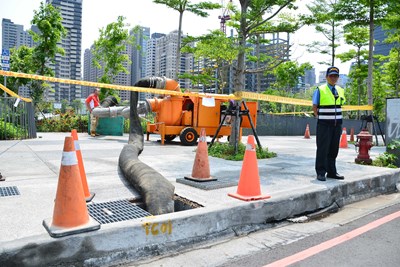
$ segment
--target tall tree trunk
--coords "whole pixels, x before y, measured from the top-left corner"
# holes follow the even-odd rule
[[[178,36],[177,45],[176,62],[176,68],[174,80],[178,81],[178,77],[180,70],[180,64],[181,52],[180,54],[181,46],[181,38],[182,26],[183,12],[180,12],[179,19]]]
[[[368,105],[373,105],[372,90],[373,90],[372,86],[373,78],[373,58],[374,52],[373,54],[374,38],[374,4],[375,4],[374,0],[370,0],[370,12],[369,17],[370,21],[369,30],[369,46],[368,67],[367,89]],[[372,123],[368,123],[368,128],[370,133],[372,134]],[[368,115],[372,115],[372,111],[368,111]]]
[[[331,49],[332,57],[332,61],[330,62],[332,62],[331,66],[335,66],[335,25],[334,23],[336,22],[333,22],[332,29],[332,49],[331,47],[332,51]]]
[[[239,92],[243,90],[245,82],[245,51],[246,45],[247,25],[246,20],[247,10],[251,0],[240,0],[241,7],[240,30],[238,34],[239,40],[239,49],[237,61],[237,65],[235,70],[234,81],[234,92]],[[231,126],[230,146],[232,144],[235,148],[235,153],[237,153],[239,140],[240,122],[240,118],[234,115]],[[241,103],[236,106],[240,109]],[[239,112],[235,113],[239,115]]]

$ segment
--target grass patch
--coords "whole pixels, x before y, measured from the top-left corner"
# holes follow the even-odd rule
[[[243,143],[239,143],[238,148],[238,152],[236,155],[234,152],[234,146],[232,146],[228,143],[223,143],[215,142],[211,148],[208,148],[208,151],[209,155],[214,157],[221,158],[228,160],[238,161],[242,161],[245,153],[246,147]],[[262,159],[275,157],[278,155],[274,152],[270,152],[267,147],[260,149],[256,148],[257,159]]]

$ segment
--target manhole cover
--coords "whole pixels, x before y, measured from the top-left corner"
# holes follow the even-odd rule
[[[17,187],[15,186],[11,186],[9,187],[0,187],[0,197],[12,196],[16,195],[20,195],[20,193]]]
[[[238,184],[238,180],[236,179],[223,178],[219,178],[215,181],[199,182],[194,181],[183,178],[179,178],[175,180],[177,181],[176,182],[204,190],[211,190],[235,186]]]
[[[139,207],[133,204],[127,200],[118,200],[114,201],[99,203],[92,203],[87,205],[90,216],[100,223],[100,224],[104,224],[135,219],[151,216],[151,214]]]

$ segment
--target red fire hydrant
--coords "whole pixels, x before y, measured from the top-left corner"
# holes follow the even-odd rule
[[[369,152],[370,148],[373,146],[372,139],[372,135],[370,134],[369,133],[367,129],[363,129],[357,136],[358,142],[354,144],[356,145],[354,146],[359,147],[358,155],[356,159],[355,160],[356,163],[361,164],[368,164],[368,165],[372,164],[372,159],[370,159]]]

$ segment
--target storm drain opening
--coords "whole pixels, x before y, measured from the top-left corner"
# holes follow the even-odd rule
[[[19,195],[20,195],[20,193],[17,187],[15,186],[10,186],[8,187],[0,187],[0,197],[12,196]]]
[[[175,194],[174,199],[174,208],[175,212],[183,211],[197,208],[204,207],[204,206],[200,204],[183,197],[179,196],[180,195]]]
[[[231,178],[225,177],[223,178],[218,178],[217,180],[213,181],[209,181],[205,182],[201,181],[201,182],[189,180],[190,179],[181,178],[177,178],[175,182],[183,184],[193,187],[204,190],[212,190],[230,187],[235,186],[237,186],[238,182],[238,178]]]
[[[204,207],[204,206],[198,203],[184,197],[183,197],[176,194],[174,196],[174,212],[178,212],[192,209]],[[143,208],[141,209],[146,209],[144,203],[139,199],[130,200],[132,201],[130,202],[137,206]]]
[[[116,201],[112,201],[100,203],[92,203],[87,205],[90,216],[94,219],[101,224],[104,224],[117,222],[124,221],[146,217],[153,216],[145,210],[138,206],[132,203],[128,200],[118,200]]]

